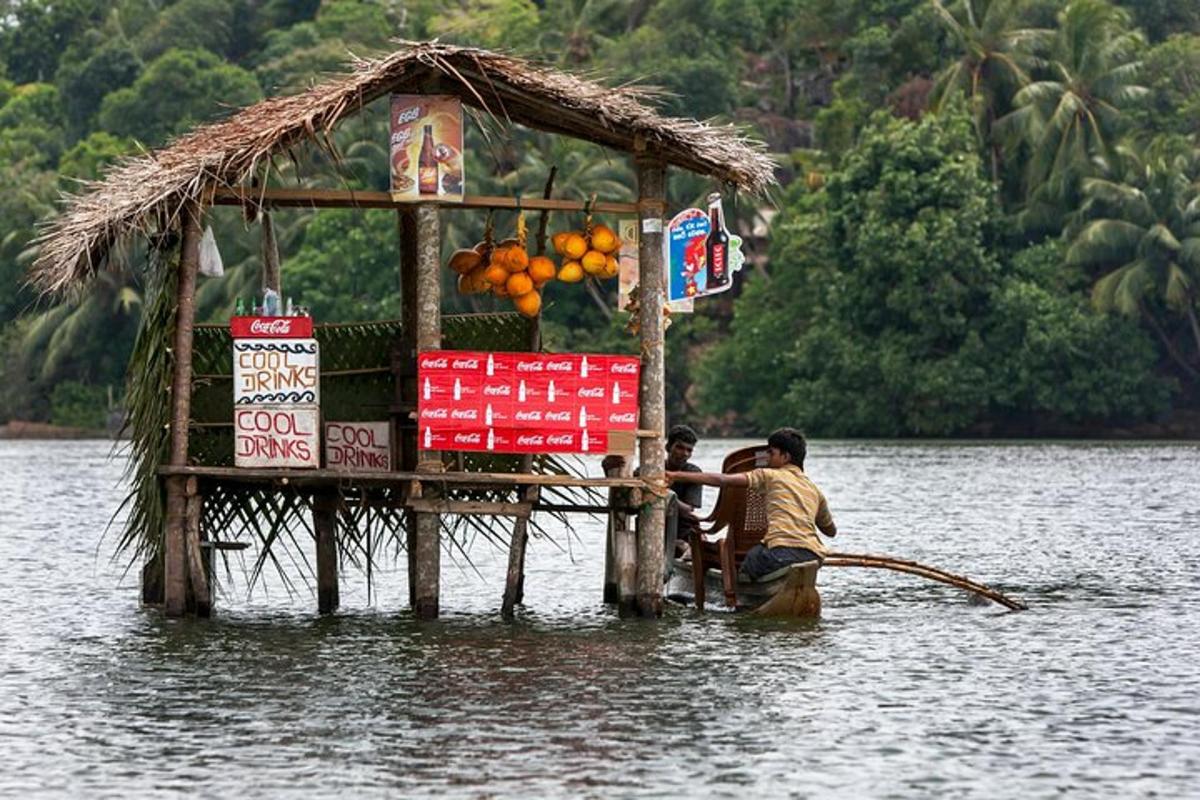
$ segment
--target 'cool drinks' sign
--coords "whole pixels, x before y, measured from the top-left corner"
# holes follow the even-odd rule
[[[361,471],[391,471],[390,426],[388,422],[330,422],[325,425],[325,442],[326,466],[331,469],[343,469]]]

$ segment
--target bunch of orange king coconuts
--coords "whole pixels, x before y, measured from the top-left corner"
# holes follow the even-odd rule
[[[539,316],[542,306],[542,289],[550,281],[557,279],[565,283],[578,283],[589,275],[599,279],[608,279],[618,276],[619,266],[617,255],[621,242],[611,229],[601,224],[593,224],[589,213],[583,230],[566,231],[554,234],[552,238],[553,247],[562,258],[562,267],[557,267],[552,259],[543,255],[529,256],[525,218],[523,211],[517,217],[516,236],[497,243],[493,242],[493,227],[489,216],[483,240],[470,249],[460,249],[453,253],[447,266],[458,275],[458,291],[463,294],[480,294],[490,292],[499,297],[509,298],[518,312],[530,318]]]

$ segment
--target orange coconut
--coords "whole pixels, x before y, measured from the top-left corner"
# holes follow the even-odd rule
[[[588,250],[588,243],[584,236],[578,232],[570,232],[564,242],[563,251],[563,255],[572,260],[579,260]]]
[[[552,280],[555,276],[555,266],[553,262],[550,258],[543,256],[536,256],[531,258],[529,263],[528,272],[535,285],[540,285]]]
[[[558,280],[568,283],[573,283],[580,282],[584,277],[584,271],[579,261],[567,261],[562,266],[557,275]]]
[[[603,271],[607,258],[605,254],[595,250],[590,250],[585,253],[580,261],[582,268],[587,274],[596,275]]]
[[[610,254],[616,251],[620,246],[620,241],[614,232],[606,226],[602,225],[597,225],[593,227],[590,241],[592,249],[605,254]]]
[[[522,315],[532,318],[537,316],[540,312],[542,302],[540,293],[536,291],[531,291],[522,295],[513,298],[513,305]]]
[[[510,296],[517,297],[530,293],[534,288],[533,281],[527,273],[523,272],[516,272],[509,276],[506,283],[506,288]]]

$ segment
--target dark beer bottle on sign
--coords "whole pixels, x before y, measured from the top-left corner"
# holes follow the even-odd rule
[[[725,286],[730,282],[729,267],[729,236],[724,225],[722,203],[719,195],[715,194],[709,196],[709,209],[710,231],[706,245],[707,277],[707,290],[711,291]]]
[[[438,163],[436,158],[435,147],[431,125],[425,125],[422,143],[418,161],[418,189],[420,194],[437,194],[438,188]]]

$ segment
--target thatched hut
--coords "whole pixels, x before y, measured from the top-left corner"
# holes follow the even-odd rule
[[[239,545],[229,530],[268,530],[268,544],[293,527],[308,528],[316,540],[319,606],[326,612],[337,606],[337,563],[372,556],[358,546],[362,527],[377,523],[403,534],[410,565],[410,599],[420,617],[437,616],[441,514],[516,516],[506,611],[520,591],[526,520],[531,509],[547,506],[540,491],[575,486],[618,492],[614,509],[637,507],[637,544],[619,521],[610,544],[610,591],[626,611],[660,614],[664,500],[652,490],[630,500],[661,477],[664,427],[663,260],[666,167],[676,166],[756,194],[773,182],[773,163],[760,146],[732,128],[661,116],[650,105],[652,92],[634,87],[613,88],[511,56],[441,43],[403,43],[391,56],[354,62],[353,71],[293,96],[271,98],[181,137],[164,149],[119,163],[104,180],[67,199],[64,211],[43,228],[31,281],[45,292],[79,289],[130,239],[145,236],[157,265],[158,301],[148,304],[135,354],[131,396],[135,488],[125,541],[162,572],[161,588],[144,590],[151,601],[159,592],[167,614],[207,613],[212,550]],[[637,203],[598,202],[593,208],[638,217],[641,360],[639,455],[641,479],[614,476],[601,480],[529,473],[529,460],[504,467],[486,459],[448,470],[443,454],[418,449],[413,421],[416,354],[444,346],[528,349],[530,332],[510,315],[442,319],[440,279],[441,209],[437,204],[396,202],[387,192],[272,188],[269,164],[309,143],[337,157],[331,134],[340,121],[390,93],[445,93],[495,119],[590,141],[632,156],[637,170]],[[395,425],[398,469],[387,473],[234,469],[228,465],[223,416],[228,414],[228,330],[194,324],[196,281],[203,216],[213,204],[239,205],[254,213],[279,206],[389,208],[399,214],[401,320],[373,325],[323,326],[322,394],[337,393]],[[583,209],[580,203],[554,198],[467,197],[457,208]]]

